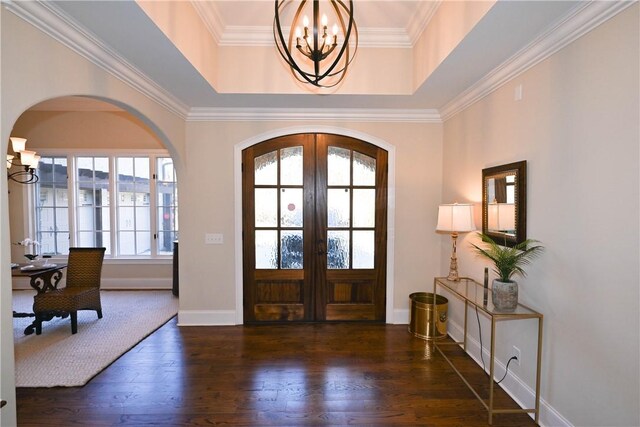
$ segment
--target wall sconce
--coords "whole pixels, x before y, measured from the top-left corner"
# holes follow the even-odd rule
[[[451,233],[452,241],[452,254],[450,264],[450,270],[447,279],[453,281],[459,281],[456,250],[456,241],[459,233],[464,232],[468,232],[476,230],[473,218],[473,204],[456,204],[444,204],[439,206],[438,217],[437,231],[447,232]]]
[[[41,156],[37,155],[35,151],[26,150],[26,138],[10,137],[12,145],[12,149],[16,155],[11,155],[7,154],[7,169],[9,172],[13,165],[23,168],[13,173],[8,173],[8,178],[16,182],[23,184],[35,184],[39,179],[38,175],[35,173]]]

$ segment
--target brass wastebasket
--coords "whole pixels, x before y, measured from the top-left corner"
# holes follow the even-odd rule
[[[434,293],[416,292],[409,295],[411,303],[409,332],[419,338],[428,340],[437,339],[435,340],[446,338],[447,332],[448,299],[441,295],[435,295],[437,317],[433,315]],[[436,326],[435,337],[433,330],[433,322],[436,321]]]

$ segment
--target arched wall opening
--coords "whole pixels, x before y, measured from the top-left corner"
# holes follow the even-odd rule
[[[78,155],[91,157],[100,155],[104,159],[137,156],[147,157],[147,174],[154,169],[156,158],[178,167],[177,151],[162,131],[147,117],[125,103],[101,97],[69,96],[49,99],[34,105],[22,113],[14,124],[11,136],[27,137],[27,148],[46,156],[49,162],[53,159],[66,159],[69,155],[69,163],[64,163],[63,169],[72,168],[71,159]],[[71,188],[73,181],[70,169],[66,172],[70,178],[67,192],[69,200],[59,211],[69,213],[68,234],[76,246],[97,244],[81,239],[80,234],[100,239],[99,245],[107,247],[108,258],[103,269],[103,288],[171,288],[172,273],[171,258],[130,260],[121,257],[114,257],[116,244],[108,237],[117,231],[113,222],[103,242],[101,237],[103,233],[80,233],[79,228],[74,234],[74,225],[81,223],[80,210],[71,205],[76,191]],[[28,238],[36,240],[34,216],[35,186],[8,181],[9,199],[10,237],[12,243]],[[154,255],[157,247],[158,256],[170,252],[174,238],[165,233],[155,233],[162,225],[158,217],[158,224],[149,236],[147,253],[135,242],[135,253]],[[46,251],[43,241],[39,251],[50,254],[60,254],[55,241],[50,237],[57,233],[46,233],[48,245]],[[11,244],[11,262],[22,262],[24,248]],[[151,218],[157,213],[151,197],[148,208],[148,213]],[[148,175],[148,191],[155,192],[156,186]],[[42,168],[54,169],[52,165],[40,163]],[[18,288],[28,288],[27,283],[19,283]],[[113,177],[117,171],[113,169],[108,173]],[[132,251],[122,251],[123,255],[132,254]],[[161,245],[160,241],[169,241],[168,245]],[[170,214],[169,221],[177,216]],[[115,188],[108,190],[115,195]],[[113,211],[110,218],[116,218]],[[43,233],[37,240],[45,237]],[[51,250],[52,243],[56,250]],[[58,210],[44,209],[53,212]]]
[[[242,151],[246,148],[274,138],[294,134],[317,133],[333,134],[352,137],[384,149],[388,152],[388,180],[387,221],[387,240],[386,315],[387,323],[393,323],[394,315],[394,253],[395,231],[395,164],[396,160],[395,147],[384,140],[357,130],[332,126],[320,125],[303,125],[278,129],[256,135],[239,143],[234,146],[234,194],[235,228],[234,232],[235,250],[235,266],[236,324],[243,324],[243,251],[242,228]]]

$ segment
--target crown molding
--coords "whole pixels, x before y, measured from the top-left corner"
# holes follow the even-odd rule
[[[275,47],[274,39],[273,28],[269,26],[226,26],[223,34],[221,34],[219,41],[219,46],[228,47],[253,47],[257,46],[266,47]],[[390,28],[358,28],[358,47],[367,48],[410,48],[413,46],[410,38],[406,31],[402,29]],[[283,33],[288,34],[291,27],[282,27]]]
[[[210,2],[195,0],[191,0],[192,5],[199,16],[212,36],[216,44],[220,45],[225,29],[225,25],[222,19],[215,2]]]
[[[306,121],[304,122],[331,120],[329,121],[382,122],[419,123],[442,123],[438,110],[428,109],[326,109],[311,108],[295,109],[272,108],[192,108],[186,121]]]
[[[570,13],[549,28],[542,34],[503,63],[440,109],[442,120],[445,121],[459,113],[499,88],[506,83],[552,55],[580,37],[637,2],[637,0],[630,1],[592,1],[581,3]]]
[[[416,12],[412,17],[406,28],[406,32],[410,40],[411,46],[415,45],[419,38],[427,27],[443,0],[437,0],[433,1],[420,3]]]
[[[184,119],[188,116],[189,107],[152,80],[92,34],[80,26],[67,14],[52,2],[42,1],[17,1],[3,0],[3,6],[8,10],[78,54],[117,78],[178,116]]]

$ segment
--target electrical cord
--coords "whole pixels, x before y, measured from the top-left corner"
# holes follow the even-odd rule
[[[479,337],[480,345],[480,354],[483,368],[483,372],[487,373],[486,372],[486,368],[485,363],[483,357],[483,353],[482,334],[481,327],[478,310],[477,306],[475,306],[476,315],[478,324]],[[517,356],[512,356],[508,361],[506,367],[504,376],[500,380],[495,383],[500,384],[506,377],[508,373],[509,365],[513,360],[517,360]]]
[[[500,380],[495,384],[500,384],[506,377],[508,373],[509,364],[514,360],[517,360],[517,356],[512,356],[508,361],[506,366],[505,373],[501,380]]]
[[[485,363],[483,357],[483,351],[482,336],[481,327],[477,305],[476,304],[475,309],[477,319],[479,335],[480,347],[480,354],[483,368],[483,372],[487,373],[486,372],[486,370]]]

